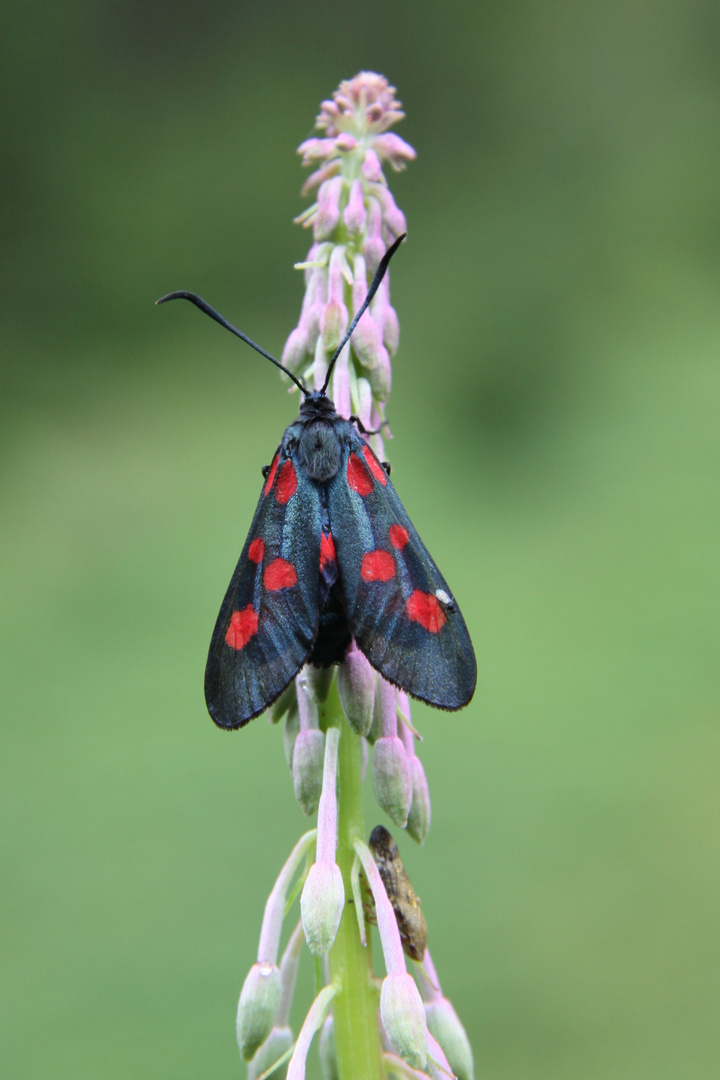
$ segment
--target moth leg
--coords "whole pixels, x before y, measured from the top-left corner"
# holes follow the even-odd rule
[[[354,415],[351,415],[348,420],[355,423],[361,433],[365,435],[373,435],[380,434],[384,427],[389,427],[389,422],[387,419],[383,420],[378,428],[372,430],[366,429],[360,418]]]

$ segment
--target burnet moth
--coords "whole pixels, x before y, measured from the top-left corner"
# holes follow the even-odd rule
[[[428,705],[454,711],[469,703],[476,685],[476,662],[469,633],[452,593],[423,544],[389,480],[389,469],[381,464],[362,435],[369,435],[355,416],[347,420],[338,415],[326,392],[335,362],[377,290],[403,235],[385,252],[362,305],[331,358],[322,389],[310,390],[278,361],[192,292],[178,291],[162,297],[157,303],[179,298],[190,301],[285,372],[303,394],[298,418],[288,427],[264,475],[264,485],[245,545],[225,596],[211,640],[205,676],[205,697],[212,720],[223,729],[238,729],[268,708],[308,662],[323,668],[343,660],[353,638],[372,666],[387,680]]]

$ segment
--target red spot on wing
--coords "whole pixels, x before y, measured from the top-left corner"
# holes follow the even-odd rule
[[[292,461],[288,459],[283,465],[279,473],[275,490],[275,497],[278,502],[285,505],[296,492],[297,488],[297,476]]]
[[[363,497],[371,493],[373,489],[373,483],[367,471],[358,456],[353,452],[349,457],[347,469],[347,478],[350,488]]]
[[[320,558],[320,572],[324,569],[327,564],[332,563],[336,561],[336,552],[333,538],[331,533],[326,535],[324,533],[321,535]]]
[[[389,581],[395,574],[395,561],[391,554],[382,550],[377,550],[364,554],[361,566],[361,575],[364,581]]]
[[[408,599],[406,603],[406,609],[410,619],[417,622],[431,633],[439,633],[447,621],[446,616],[436,596],[433,594],[415,590]]]
[[[298,579],[296,570],[293,564],[281,558],[276,558],[266,567],[263,577],[264,585],[268,591],[276,591],[294,586]]]
[[[249,604],[245,609],[233,612],[225,636],[225,640],[228,646],[237,651],[242,650],[251,638],[257,634],[258,628],[258,615]]]
[[[409,535],[407,530],[403,526],[396,524],[390,525],[389,534],[389,538],[392,545],[396,550],[401,550],[405,547],[409,540]]]
[[[386,486],[387,482],[387,475],[373,454],[368,446],[363,446],[362,451],[371,472],[375,478],[381,485]]]
[[[256,537],[249,546],[248,553],[248,558],[254,563],[258,564],[263,560],[265,546],[262,537]]]
[[[263,491],[264,495],[267,495],[273,485],[278,467],[279,455],[276,455],[272,463],[271,468],[268,474]]]

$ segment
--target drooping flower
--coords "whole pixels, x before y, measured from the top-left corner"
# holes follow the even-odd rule
[[[301,897],[301,911],[306,940],[311,951],[318,956],[326,956],[335,939],[344,907],[345,894],[341,871],[335,861],[337,842],[337,799],[336,786],[338,745],[340,734],[338,728],[331,728],[327,733],[325,741],[325,756],[322,787],[319,805],[316,860],[310,869]]]

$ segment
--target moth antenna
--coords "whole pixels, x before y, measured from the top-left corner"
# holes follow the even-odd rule
[[[335,351],[329,363],[328,369],[321,393],[325,393],[335,364],[342,350],[349,339],[358,323],[374,296],[388,268],[391,259],[405,238],[407,233],[402,233],[394,242],[381,259],[364,301],[362,305],[354,317],[345,335]],[[174,295],[182,295],[190,298],[190,294],[170,294]]]
[[[174,291],[155,301],[157,305],[176,299],[186,299],[192,303],[226,329],[238,337],[271,362],[288,376],[298,387],[304,395],[308,395],[308,390],[301,381],[280,362],[227,320],[198,295],[188,291]],[[373,285],[377,288],[374,280]]]

